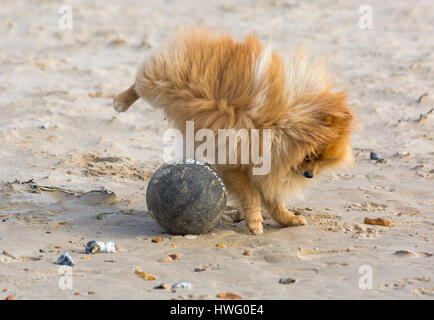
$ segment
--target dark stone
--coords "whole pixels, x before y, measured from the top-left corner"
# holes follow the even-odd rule
[[[379,161],[377,160],[382,160],[381,156],[379,155],[375,152],[370,152],[370,158],[371,160],[375,160]]]
[[[292,284],[296,282],[296,280],[292,278],[280,278],[279,281],[280,284]]]
[[[175,164],[163,164],[154,174],[148,184],[146,198],[148,209],[151,215],[163,229],[170,233],[178,235],[207,233],[218,224],[225,207],[227,198],[224,186],[216,171],[209,165],[201,162],[188,160],[183,163]]]

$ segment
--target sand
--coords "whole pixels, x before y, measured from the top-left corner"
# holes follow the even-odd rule
[[[434,113],[427,114],[434,105],[434,42],[431,31],[434,22],[432,1],[382,1],[373,6],[373,27],[367,31],[359,28],[361,1],[147,1],[145,6],[142,1],[73,1],[73,30],[62,30],[58,26],[60,1],[17,1],[0,7],[0,300],[10,295],[17,299],[214,299],[220,292],[230,292],[251,299],[433,299],[434,148],[433,137]],[[177,27],[202,24],[232,32],[238,38],[252,31],[277,49],[290,50],[302,44],[315,55],[326,55],[339,87],[348,90],[351,102],[360,118],[359,131],[353,138],[356,160],[355,168],[325,175],[306,194],[305,199],[289,205],[308,218],[309,225],[282,229],[268,218],[262,236],[252,236],[231,208],[215,231],[193,239],[167,234],[148,215],[145,200],[146,185],[155,169],[162,163],[163,135],[168,126],[162,115],[145,102],[139,101],[125,114],[116,113],[112,107],[112,98],[132,84],[139,63]],[[85,254],[84,247],[88,240],[114,241],[119,250],[116,254]],[[75,263],[69,283],[54,261],[63,252],[69,252]],[[192,282],[192,289],[161,290],[153,288],[165,282],[170,287],[178,281]],[[365,217],[390,219],[390,227],[363,224]],[[143,280],[134,272],[137,268],[156,276],[156,280]],[[386,161],[381,163],[368,159],[371,151],[379,153]],[[172,262],[158,262],[176,252],[180,257]],[[295,283],[279,284],[281,278],[295,278]],[[163,238],[159,244],[151,241],[155,235]],[[245,250],[252,251],[250,256],[242,255]]]

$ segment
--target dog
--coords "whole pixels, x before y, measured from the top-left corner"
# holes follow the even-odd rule
[[[331,78],[323,60],[309,63],[306,53],[301,48],[291,55],[284,55],[261,44],[256,35],[250,34],[241,41],[237,41],[229,33],[221,33],[201,27],[179,30],[173,39],[157,50],[139,67],[134,85],[115,100],[114,107],[119,113],[124,111],[139,97],[148,101],[157,108],[161,108],[175,127],[185,133],[185,121],[194,121],[195,130],[209,128],[215,132],[219,129],[271,129],[272,134],[270,150],[271,167],[268,174],[256,175],[252,173],[253,163],[241,164],[216,164],[215,167],[222,179],[230,195],[234,196],[248,228],[255,235],[263,234],[261,204],[266,208],[276,222],[286,227],[306,224],[304,217],[295,214],[286,208],[287,202],[302,195],[302,190],[326,170],[352,165],[354,159],[350,140],[355,116],[347,103],[347,94],[343,91],[335,91]]]

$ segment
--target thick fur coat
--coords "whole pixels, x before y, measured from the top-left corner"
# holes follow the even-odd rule
[[[306,184],[314,180],[318,174],[325,170],[353,163],[353,157],[350,143],[353,115],[346,102],[346,92],[334,92],[328,72],[323,61],[310,63],[302,49],[290,56],[285,56],[261,44],[255,35],[249,35],[242,41],[237,41],[229,34],[214,32],[202,27],[179,31],[173,39],[157,50],[139,67],[134,87],[136,94],[156,107],[163,109],[168,119],[172,121],[175,127],[184,132],[187,121],[194,121],[195,130],[209,128],[215,132],[219,129],[272,129],[271,150],[271,165],[269,173],[264,175],[252,175],[253,163],[224,165],[215,165],[231,195],[235,196],[250,231],[255,234],[263,233],[261,209],[261,204],[265,206],[276,221],[285,227],[305,224],[303,217],[292,214],[286,207],[287,201],[300,195]]]

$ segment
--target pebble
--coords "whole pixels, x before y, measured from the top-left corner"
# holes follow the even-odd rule
[[[280,284],[291,284],[296,282],[296,280],[292,278],[280,278],[279,281]]]
[[[8,290],[9,289],[5,288],[4,287],[3,292],[7,292]]]
[[[407,157],[411,154],[407,151],[400,151],[399,153],[398,151],[396,155],[399,157]]]
[[[73,267],[75,265],[71,257],[68,253],[64,252],[57,258],[55,263],[61,265],[67,265]]]
[[[95,292],[93,291],[88,291],[88,295],[95,295]]]
[[[80,295],[80,292],[75,292],[74,295]]]
[[[197,237],[197,235],[187,234],[188,235],[184,235],[185,238],[192,239],[196,239]]]
[[[243,299],[242,296],[229,292],[224,292],[217,294],[217,296],[216,297],[224,299],[233,300],[241,300]]]
[[[156,280],[157,278],[153,275],[147,272],[145,272],[138,268],[135,269],[135,274],[140,278],[143,280],[148,281],[152,280]]]
[[[180,281],[176,283],[171,287],[174,289],[182,288],[183,289],[191,289],[192,287],[192,283],[190,282]]]
[[[221,243],[219,243],[215,246],[221,248],[225,247],[225,245]]]
[[[244,256],[251,256],[252,254],[252,252],[248,250],[245,250],[243,253]]]
[[[50,122],[48,121],[46,122],[44,122],[41,126],[42,129],[48,129],[50,126]]]
[[[381,218],[371,219],[367,217],[365,217],[364,222],[366,224],[372,225],[389,226],[391,222],[387,219],[385,218]]]
[[[158,262],[169,263],[167,262],[172,262],[173,260],[170,256],[169,257],[163,258],[158,260]]]
[[[172,247],[176,247],[176,244],[174,243],[171,244]]]
[[[154,289],[161,289],[168,290],[169,288],[169,286],[165,283],[163,283],[158,286],[154,287]]]
[[[168,256],[174,260],[178,260],[179,258],[179,254],[175,253],[177,254],[171,254]]]
[[[379,155],[375,152],[370,152],[370,158],[371,160],[375,160],[380,161],[378,160],[383,160],[380,155]]]
[[[153,238],[152,238],[151,242],[154,243],[161,243],[162,242],[162,238],[158,236]]]
[[[207,270],[206,268],[195,268],[194,271],[197,272],[203,272]]]
[[[10,295],[8,296],[7,296],[5,300],[14,300],[14,296]]]
[[[87,256],[83,256],[79,259],[86,260],[90,260],[91,258]]]

